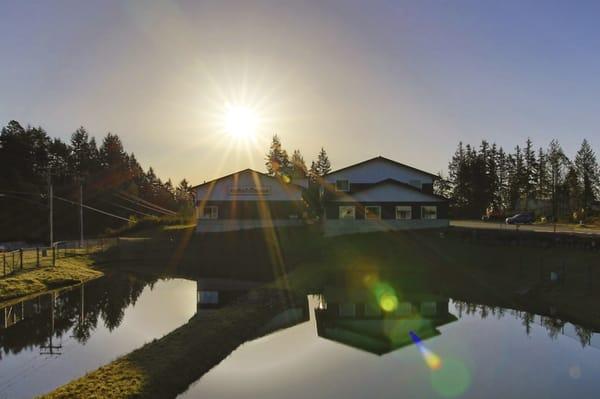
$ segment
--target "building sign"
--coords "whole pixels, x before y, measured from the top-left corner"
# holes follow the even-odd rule
[[[228,186],[228,193],[230,196],[251,195],[259,196],[259,195],[263,196],[271,194],[271,186],[262,186],[258,187],[254,186]]]

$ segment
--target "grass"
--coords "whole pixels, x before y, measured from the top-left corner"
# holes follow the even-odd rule
[[[26,269],[19,273],[6,278],[0,279],[0,302],[8,301],[17,298],[61,287],[84,282],[102,276],[102,272],[92,268],[94,261],[90,258],[86,256],[77,256],[57,259],[55,267],[50,266],[33,269]]]
[[[174,397],[219,362],[244,341],[256,337],[256,331],[278,313],[289,306],[282,298],[281,293],[273,290],[260,290],[254,292],[253,300],[240,303],[204,313],[202,317],[194,317],[188,323],[160,339],[155,340],[101,368],[73,381],[42,397],[50,399],[67,398],[161,398]]]

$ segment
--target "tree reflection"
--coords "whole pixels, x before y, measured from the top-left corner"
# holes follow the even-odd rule
[[[92,333],[98,326],[100,320],[109,331],[115,330],[122,323],[125,309],[136,302],[145,287],[156,282],[157,278],[148,276],[142,277],[131,274],[114,273],[80,286],[63,290],[57,294],[53,312],[51,294],[46,294],[0,309],[0,360],[3,354],[11,353],[15,354],[25,350],[45,345],[51,337],[59,339],[68,334],[81,343],[86,343],[90,338]]]

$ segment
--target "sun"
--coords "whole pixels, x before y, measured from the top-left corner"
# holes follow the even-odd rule
[[[228,105],[225,110],[223,123],[225,132],[231,135],[233,138],[243,140],[250,140],[255,138],[259,125],[259,117],[256,111],[247,106],[233,105]]]

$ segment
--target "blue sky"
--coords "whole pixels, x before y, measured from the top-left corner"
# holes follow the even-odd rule
[[[459,140],[478,144],[483,137],[509,149],[531,137],[536,145],[545,145],[556,137],[572,155],[584,137],[590,139],[597,152],[600,147],[600,78],[600,3],[536,1],[462,1],[362,2],[339,1],[273,2],[233,1],[95,2],[25,1],[0,3],[0,124],[16,119],[25,124],[42,125],[51,135],[66,139],[81,124],[98,137],[109,131],[119,134],[127,147],[145,166],[152,165],[162,177],[187,178],[194,183],[249,166],[261,169],[269,135],[278,133],[289,150],[299,147],[308,161],[324,146],[336,168],[379,154],[435,172],[444,169]],[[256,107],[262,120],[255,145],[235,142],[219,130],[219,119],[227,102]]]

